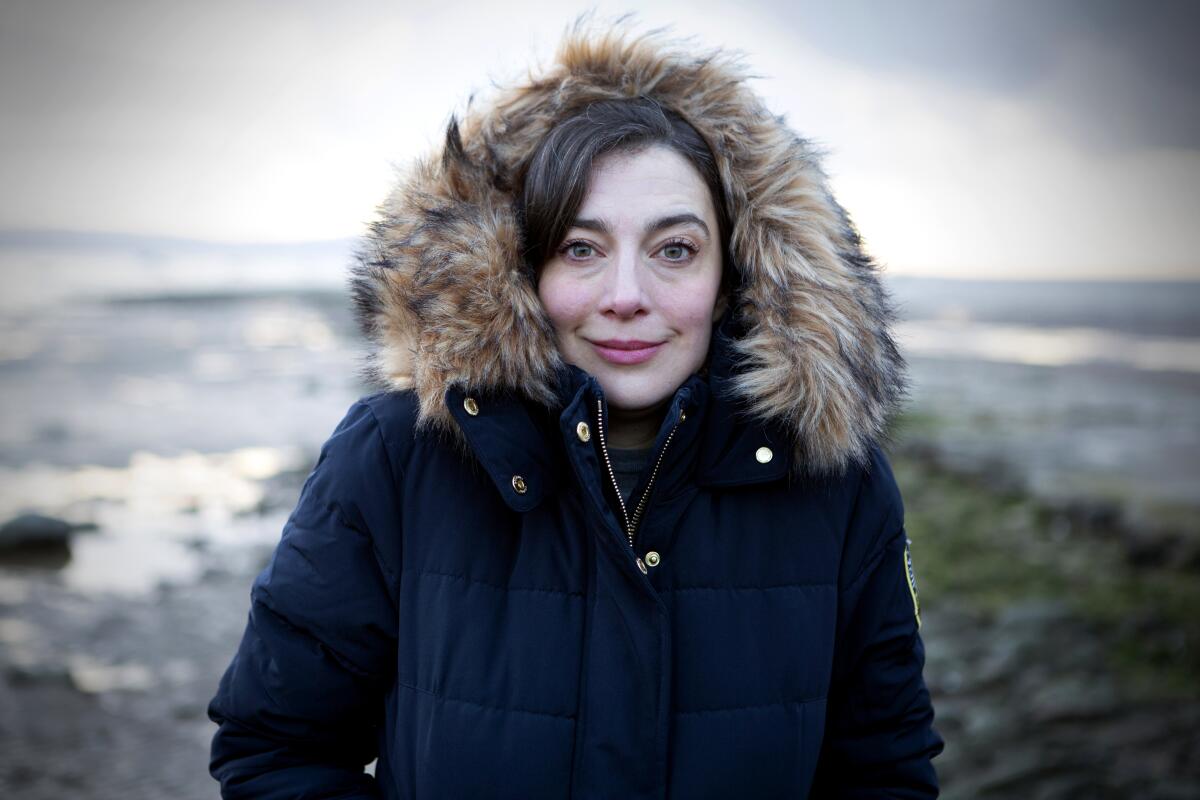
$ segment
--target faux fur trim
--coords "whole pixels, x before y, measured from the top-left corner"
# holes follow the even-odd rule
[[[891,336],[894,309],[848,215],[832,196],[815,147],[797,135],[750,90],[738,55],[720,49],[698,54],[690,43],[666,39],[660,30],[635,36],[622,24],[598,32],[579,21],[568,32],[552,65],[522,84],[501,91],[488,109],[467,108],[460,124],[452,119],[442,148],[414,164],[380,208],[350,276],[361,325],[375,346],[365,371],[382,388],[416,390],[421,424],[456,429],[443,398],[451,385],[480,392],[514,390],[542,404],[554,404],[554,378],[562,364],[551,325],[522,262],[515,185],[541,139],[559,120],[596,100],[647,96],[679,113],[706,139],[718,161],[732,223],[730,251],[742,281],[733,306],[747,334],[735,344],[739,366],[731,389],[750,415],[782,422],[794,436],[798,466],[803,472],[821,473],[869,463],[868,446],[884,436],[888,419],[906,393],[905,364]]]

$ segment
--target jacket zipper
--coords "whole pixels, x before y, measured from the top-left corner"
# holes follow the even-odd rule
[[[597,399],[597,421],[600,445],[608,476],[619,503],[624,527],[630,547],[634,549],[636,530],[646,506],[648,499],[666,452],[683,417],[682,415],[672,428],[659,452],[647,484],[640,497],[632,518],[630,518],[612,467],[607,447],[604,426],[603,399]],[[638,557],[639,567],[645,570]]]

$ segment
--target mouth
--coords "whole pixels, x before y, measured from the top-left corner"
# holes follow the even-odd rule
[[[635,340],[607,340],[590,342],[602,359],[614,364],[623,365],[639,364],[649,360],[664,346],[665,342],[650,342]]]

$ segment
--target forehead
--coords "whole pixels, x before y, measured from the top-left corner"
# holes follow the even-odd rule
[[[677,211],[690,210],[712,222],[714,214],[710,192],[701,175],[687,159],[672,149],[662,146],[653,146],[636,152],[619,152],[603,156],[594,163],[579,215],[590,217],[602,214],[611,217],[632,217],[669,210]]]

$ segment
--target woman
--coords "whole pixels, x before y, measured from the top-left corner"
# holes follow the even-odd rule
[[[442,153],[418,165],[387,202],[357,266],[354,288],[365,330],[377,344],[371,371],[385,389],[354,404],[324,447],[270,564],[255,582],[247,632],[209,710],[218,725],[211,767],[226,797],[617,797],[621,798],[932,797],[938,793],[931,758],[942,750],[922,676],[923,653],[900,495],[878,440],[903,390],[903,363],[888,332],[892,309],[847,217],[829,194],[811,151],[747,89],[739,69],[721,52],[698,57],[653,39],[570,34],[550,71],[450,127]]]

